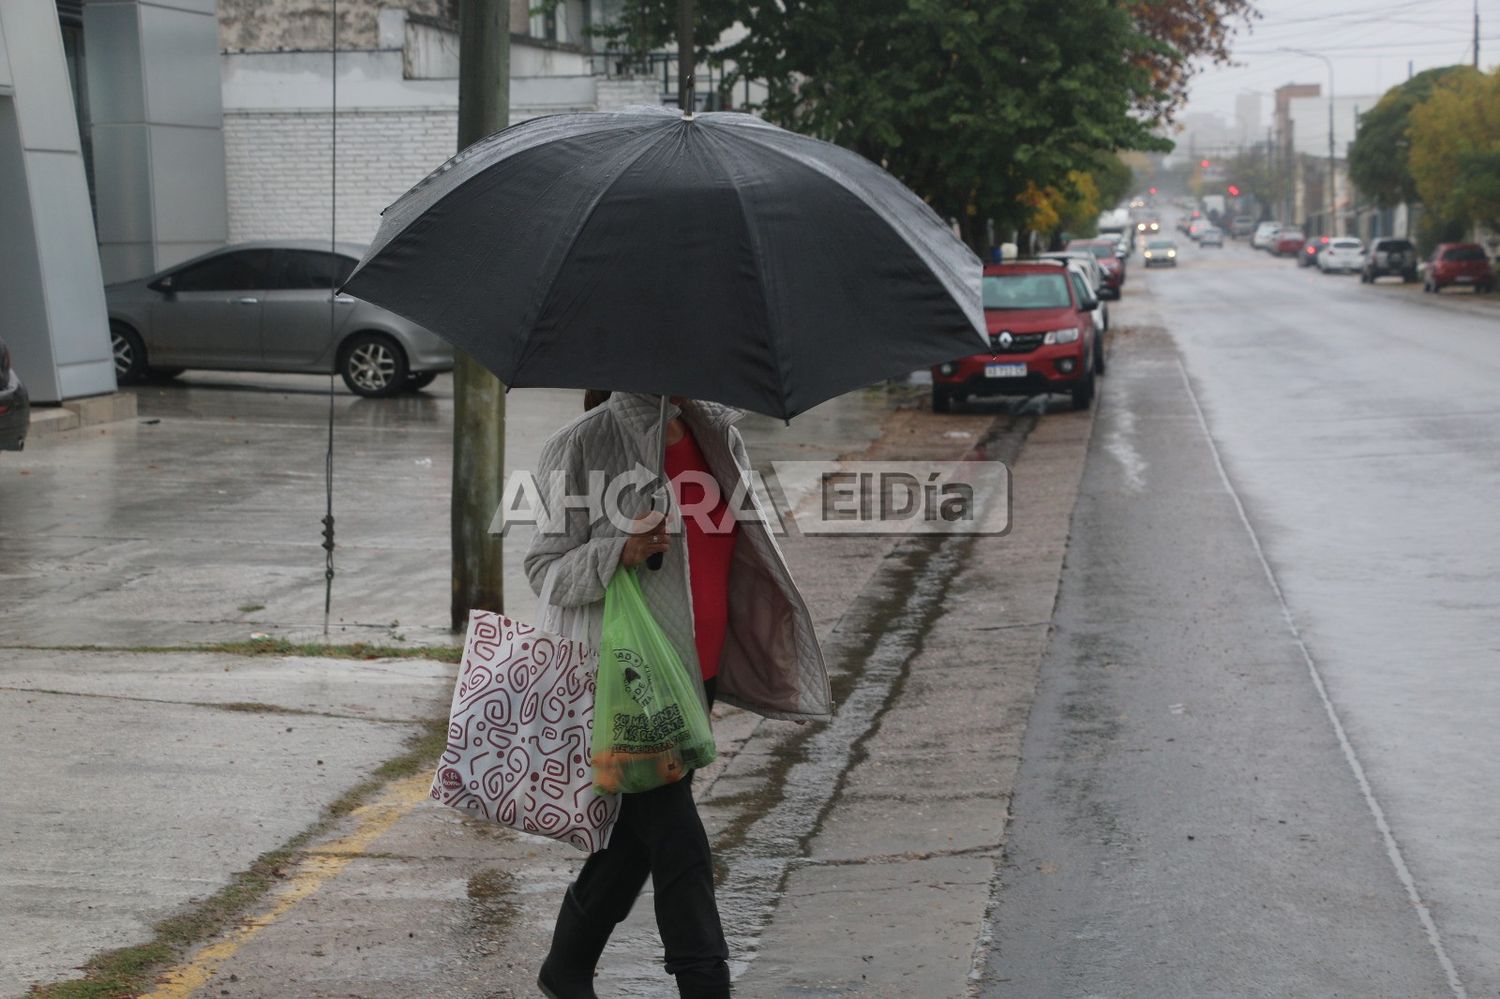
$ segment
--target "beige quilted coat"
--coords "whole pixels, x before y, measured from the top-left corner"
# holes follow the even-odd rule
[[[758,519],[742,520],[729,580],[729,621],[718,674],[717,699],[772,718],[819,721],[831,716],[831,695],[825,666],[810,615],[757,502]],[[585,494],[590,470],[614,476],[639,466],[656,468],[659,397],[615,392],[608,401],[565,425],[543,445],[537,470],[544,504],[556,520],[541,524],[523,562],[533,590],[540,593],[549,568],[557,564],[550,601],[565,608],[601,603],[628,536],[606,518],[577,510],[564,514],[555,470],[564,470],[568,490],[574,495]],[[639,580],[650,608],[694,677],[700,676],[694,638],[691,595],[685,546],[677,534],[660,571],[639,570]],[[741,435],[733,425],[739,412],[713,403],[690,402],[682,409],[669,403],[668,417],[681,415],[693,433],[715,478],[728,496],[750,467]],[[650,505],[643,500],[633,516],[647,511]],[[602,615],[591,614],[595,629]]]

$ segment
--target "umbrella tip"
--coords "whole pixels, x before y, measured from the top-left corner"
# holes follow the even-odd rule
[[[696,116],[692,111],[687,111],[683,113],[682,118],[683,121],[693,121]]]

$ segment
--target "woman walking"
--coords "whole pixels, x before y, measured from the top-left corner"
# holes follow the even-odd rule
[[[589,393],[584,414],[559,430],[543,446],[538,468],[547,518],[525,556],[525,569],[535,591],[552,571],[551,604],[542,610],[543,628],[565,607],[592,611],[590,642],[597,647],[604,591],[615,571],[637,571],[648,606],[690,673],[700,678],[705,708],[718,699],[776,719],[817,720],[829,717],[831,704],[827,675],[809,614],[753,495],[744,491],[754,516],[735,516],[730,504],[751,471],[743,441],[733,424],[739,412],[713,403],[671,398],[661,440],[660,397],[625,393]],[[728,950],[715,901],[710,846],[692,796],[688,778],[644,793],[625,795],[607,847],[591,855],[565,895],[538,985],[550,999],[591,999],[596,965],[615,925],[627,917],[649,874],[653,882],[657,925],[664,946],[666,972],[675,976],[682,997],[729,996]],[[669,534],[661,512],[650,512],[645,496],[625,494],[633,524],[619,525],[599,512],[564,508],[563,495],[584,496],[593,473],[607,481],[642,467],[654,469],[663,444],[673,500],[684,513],[679,534]],[[658,572],[640,568],[657,553],[663,556]]]

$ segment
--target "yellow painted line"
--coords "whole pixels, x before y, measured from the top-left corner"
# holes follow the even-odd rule
[[[374,801],[350,813],[356,827],[350,834],[323,846],[300,862],[285,885],[275,893],[273,904],[265,912],[245,918],[238,928],[222,938],[200,948],[187,962],[168,971],[153,990],[142,994],[141,999],[186,999],[209,982],[220,966],[238,952],[241,948],[340,873],[347,864],[368,850],[372,843],[429,796],[430,774],[420,774],[393,783]]]

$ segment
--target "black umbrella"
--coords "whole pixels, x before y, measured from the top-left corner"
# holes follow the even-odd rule
[[[462,151],[385,211],[375,242],[343,289],[427,327],[489,368],[508,386],[598,388],[707,399],[786,419],[845,391],[986,349],[980,292],[981,263],[930,208],[889,174],[853,152],[735,113],[684,115],[661,107],[543,117],[498,132]]]

